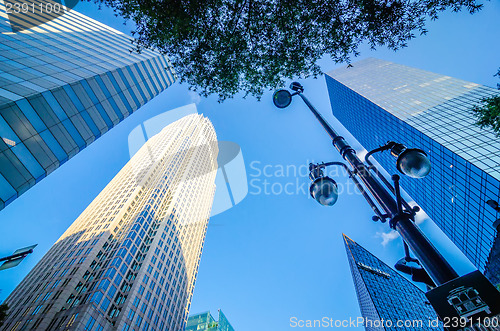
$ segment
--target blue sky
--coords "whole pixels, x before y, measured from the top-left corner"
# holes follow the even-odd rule
[[[383,246],[380,234],[388,231],[387,225],[371,222],[371,210],[360,196],[344,194],[333,208],[321,207],[307,196],[308,178],[280,172],[281,167],[303,167],[311,161],[340,160],[329,139],[302,103],[295,99],[287,110],[276,110],[271,103],[272,92],[267,92],[259,103],[252,98],[243,99],[239,96],[220,105],[214,96],[201,100],[184,86],[176,83],[87,148],[0,212],[0,254],[5,255],[18,248],[38,242],[35,252],[16,268],[0,272],[1,300],[5,298],[58,238],[105,186],[129,159],[127,140],[130,131],[144,121],[167,110],[196,102],[199,112],[209,117],[215,127],[219,140],[233,141],[241,146],[249,180],[255,179],[247,197],[235,207],[211,218],[190,313],[212,310],[214,316],[220,307],[236,330],[289,330],[289,318],[319,319],[325,316],[337,319],[357,318],[360,314],[342,239],[343,232],[392,266],[404,254],[400,239]],[[395,52],[382,49],[374,51],[362,47],[360,59],[371,56],[495,87],[498,80],[492,76],[500,65],[499,24],[500,2],[486,2],[483,10],[473,16],[463,12],[442,14],[440,19],[428,24],[429,33],[410,42],[408,48]],[[308,97],[342,135],[357,148],[361,148],[332,116],[324,78],[302,80]],[[469,272],[472,268],[430,221],[425,221],[421,227],[461,273]],[[133,29],[107,9],[98,11],[95,4],[85,2],[77,4],[76,10],[126,33]],[[264,189],[264,179],[271,185],[292,183],[298,194],[256,194],[259,188]],[[324,59],[321,63],[324,72],[338,67],[331,61]],[[266,165],[272,176],[258,175]],[[346,184],[348,179],[338,178],[339,184]]]

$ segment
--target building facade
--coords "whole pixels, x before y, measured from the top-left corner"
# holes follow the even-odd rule
[[[215,131],[209,119],[194,113],[167,126],[161,132],[149,139],[59,239],[5,301],[11,307],[2,330],[149,330],[153,331],[181,330],[185,327],[203,246],[215,188],[218,149]]]
[[[444,232],[479,269],[495,282],[493,275],[499,275],[500,269],[494,270],[496,253],[491,251],[497,232],[493,225],[500,215],[485,203],[489,200],[500,201],[500,142],[491,130],[479,128],[469,110],[483,98],[499,94],[498,90],[477,84],[377,59],[370,58],[354,63],[350,67],[331,71],[326,78],[333,114],[367,150],[376,148],[391,140],[402,143],[409,147],[421,148],[429,155],[433,168],[427,177],[418,180],[401,176],[402,186]],[[390,173],[396,173],[395,160],[389,152],[374,154],[378,162]]]
[[[74,11],[67,10],[64,14],[39,12],[34,15],[27,15],[9,8],[10,14],[6,13],[6,5],[12,5],[11,1],[0,4],[0,210],[9,203],[165,89],[175,81],[176,76],[167,58],[152,50],[145,50],[140,54],[131,51],[131,38],[118,31]],[[21,25],[26,25],[24,29],[15,29]]]
[[[365,320],[365,330],[443,330],[441,324],[437,322],[437,315],[427,299],[423,291],[351,239],[344,234],[344,240],[349,263],[362,316]]]
[[[497,288],[500,292],[500,232],[498,227],[497,230],[497,234],[492,248],[489,257],[488,262],[485,269],[485,275]]]
[[[213,318],[210,312],[207,312],[190,316],[189,317],[185,331],[197,331],[201,330],[206,331],[234,331],[234,329],[229,322],[221,310],[219,308],[218,313],[218,322]]]

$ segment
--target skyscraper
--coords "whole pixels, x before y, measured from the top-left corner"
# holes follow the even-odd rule
[[[472,106],[479,103],[482,98],[498,94],[498,90],[477,84],[381,60],[370,58],[355,63],[348,68],[337,69],[327,74],[326,78],[333,114],[368,151],[391,140],[408,146],[422,148],[430,157],[433,169],[426,178],[418,180],[401,177],[402,186],[470,260],[493,281],[492,274],[499,274],[500,270],[492,270],[487,266],[489,258],[494,266],[494,252],[490,254],[496,234],[493,224],[500,215],[485,203],[489,200],[500,201],[500,142],[491,130],[478,128],[470,111]],[[388,172],[396,174],[395,161],[387,152],[375,154],[375,157]]]
[[[221,310],[219,308],[218,313],[218,321],[215,321],[210,312],[202,313],[190,316],[189,317],[185,331],[196,331],[200,330],[207,331],[234,331],[234,329],[229,322]]]
[[[488,262],[485,269],[485,275],[497,288],[500,292],[500,232],[498,227],[497,230],[497,234],[492,248],[489,257]]]
[[[49,330],[147,330],[150,326],[157,330],[181,330],[186,324],[215,189],[218,149],[215,131],[209,120],[201,115],[193,114],[182,118],[166,127],[158,134],[150,138],[59,239],[5,301],[11,307],[3,330],[18,330],[22,329]]]
[[[362,316],[365,320],[365,330],[438,330],[443,328],[437,322],[437,315],[425,296],[424,292],[361,246],[345,235],[343,235],[348,258]]]
[[[128,51],[132,48],[130,37],[75,11],[67,11],[63,14],[42,12],[28,16],[11,8],[8,16],[3,1],[0,6],[0,210],[16,198],[173,83],[176,77],[168,59],[155,51],[145,50],[140,54]],[[21,23],[27,23],[27,29],[14,29]]]

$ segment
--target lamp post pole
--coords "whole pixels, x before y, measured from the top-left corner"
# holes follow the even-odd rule
[[[436,285],[440,285],[459,277],[457,273],[416,225],[414,221],[414,212],[403,211],[401,198],[399,190],[399,176],[393,175],[395,193],[394,195],[375,178],[370,170],[375,168],[373,166],[369,167],[357,157],[355,150],[351,147],[345,139],[337,133],[323,117],[303,94],[303,87],[298,83],[292,83],[291,87],[295,92],[289,96],[297,95],[301,97],[312,113],[320,123],[332,140],[332,142],[342,157],[351,165],[353,174],[358,176],[366,189],[375,200],[385,213],[385,217],[389,219],[391,228],[395,229],[412,250]],[[371,201],[364,191],[364,198],[370,203]],[[287,107],[289,103],[280,108]],[[351,176],[356,183],[355,178]],[[372,209],[374,207],[371,202]]]

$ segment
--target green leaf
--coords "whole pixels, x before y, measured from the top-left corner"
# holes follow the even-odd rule
[[[93,0],[99,3],[112,7],[118,15],[135,22],[134,41],[135,52],[147,48],[156,49],[169,57],[181,81],[185,82],[203,96],[214,94],[222,101],[240,92],[260,98],[264,92],[282,86],[287,79],[313,77],[323,74],[317,62],[326,55],[336,62],[348,62],[353,55],[357,56],[359,44],[366,43],[372,47],[384,46],[394,50],[406,47],[408,40],[427,32],[425,25],[427,18],[436,19],[438,13],[445,10],[457,11],[465,8],[472,13],[482,7],[474,0],[301,0],[292,1],[277,0]]]

